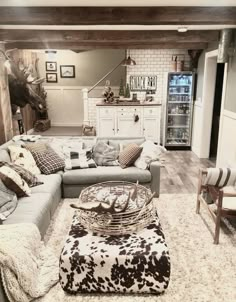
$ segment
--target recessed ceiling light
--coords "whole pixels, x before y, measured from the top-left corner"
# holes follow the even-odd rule
[[[188,30],[188,28],[186,27],[178,27],[178,32],[187,32]]]

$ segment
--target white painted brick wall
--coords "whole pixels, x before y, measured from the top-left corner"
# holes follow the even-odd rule
[[[187,50],[181,49],[131,49],[130,54],[131,58],[135,60],[137,65],[127,67],[127,83],[130,83],[130,76],[135,75],[157,75],[157,88],[156,93],[154,97],[156,102],[162,103],[161,128],[161,142],[163,137],[165,111],[166,105],[167,83],[167,74],[171,71],[172,57],[174,55],[184,55],[185,66],[188,66],[190,59]],[[143,100],[145,97],[146,93],[144,92],[131,91],[131,96],[133,92],[137,94],[138,99]]]
[[[130,67],[129,65],[127,68],[127,83],[130,83],[130,75],[157,75],[157,90],[155,96],[155,101],[162,103],[161,132],[161,139],[162,137],[165,111],[167,83],[166,81],[167,77],[167,73],[171,71],[172,55],[184,55],[184,60],[188,65],[189,58],[187,50],[175,49],[131,49],[130,54],[131,58],[135,60],[137,65]],[[92,125],[96,126],[96,103],[100,101],[99,97],[102,92],[103,87],[99,87],[98,89],[89,95],[89,119]],[[138,99],[143,100],[146,94],[145,92],[139,92],[135,91],[133,93],[137,93]],[[115,95],[118,95],[119,87],[114,87],[113,90],[115,93]]]

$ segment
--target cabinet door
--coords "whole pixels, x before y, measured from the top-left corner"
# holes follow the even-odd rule
[[[117,134],[118,136],[129,137],[137,137],[142,136],[141,122],[140,119],[136,123],[134,120],[134,116],[127,116],[120,115],[117,119]]]
[[[114,120],[113,116],[111,117],[101,117],[99,121],[99,131],[98,135],[102,137],[105,137],[114,136],[115,132],[114,127]]]
[[[160,142],[160,127],[159,118],[157,117],[144,117],[144,135],[147,140],[151,140],[159,144]]]

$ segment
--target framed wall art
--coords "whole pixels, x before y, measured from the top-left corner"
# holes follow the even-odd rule
[[[57,71],[57,62],[52,62],[46,61],[45,64],[46,71]]]
[[[147,76],[141,75],[143,76],[130,76],[130,90],[133,91],[145,91],[150,90],[155,91],[157,88],[157,76],[153,75]]]
[[[57,83],[57,73],[46,73],[46,82],[49,83]]]
[[[75,78],[75,66],[73,65],[61,65],[60,68],[60,77],[63,78]]]

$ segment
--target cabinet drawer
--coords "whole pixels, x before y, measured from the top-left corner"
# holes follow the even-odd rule
[[[114,112],[114,108],[104,107],[103,108],[99,108],[99,113],[100,117],[109,117],[113,116]]]
[[[135,116],[133,115],[138,114],[140,117],[141,115],[141,109],[139,108],[132,108],[134,107],[130,108],[126,107],[127,108],[118,108],[117,113],[118,116]]]
[[[145,107],[143,113],[144,111],[144,116],[159,116],[160,112],[160,109],[156,107]]]

